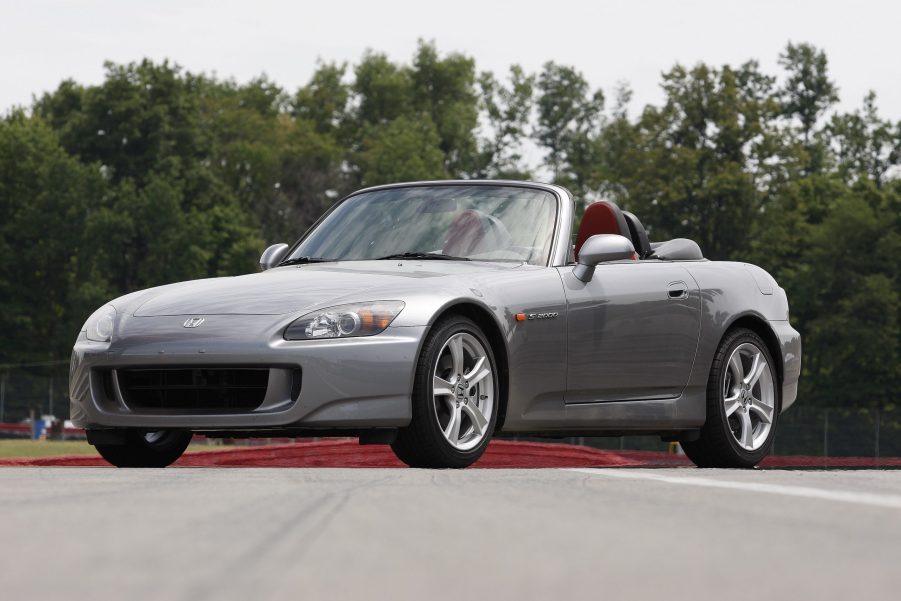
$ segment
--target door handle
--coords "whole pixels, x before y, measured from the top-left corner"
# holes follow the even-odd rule
[[[684,299],[688,297],[688,287],[685,282],[682,281],[670,282],[667,287],[668,293],[668,297],[673,300]]]

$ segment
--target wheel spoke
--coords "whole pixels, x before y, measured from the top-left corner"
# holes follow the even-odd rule
[[[489,363],[487,357],[483,356],[478,359],[474,367],[470,371],[469,373],[464,375],[464,379],[467,380],[471,387],[486,377],[491,374]]]
[[[460,374],[462,375],[464,367],[464,358],[463,341],[462,336],[458,335],[451,338],[448,343],[448,347],[452,357],[454,374]]]
[[[753,387],[766,367],[766,362],[762,358],[762,353],[758,352],[753,356],[752,365],[746,377],[744,378],[743,382],[750,387]]]
[[[742,430],[740,442],[743,446],[749,449],[753,447],[753,427],[749,412],[743,412],[741,415],[741,422]]]
[[[729,362],[729,366],[733,374],[733,382],[739,382],[743,381],[744,377],[744,370],[741,361],[740,357],[739,352],[735,351],[732,355]]]
[[[438,376],[434,376],[433,381],[433,394],[436,396],[454,396],[453,386],[451,383]]]
[[[444,430],[444,435],[451,443],[456,444],[459,440],[461,423],[462,419],[461,413],[459,408],[455,407],[453,411],[451,411],[451,416],[447,426]]]
[[[732,396],[724,399],[725,409],[725,413],[727,418],[734,414],[736,410],[740,407],[740,394],[735,394]]]
[[[463,405],[462,408],[467,414],[472,422],[476,435],[481,435],[484,431],[488,423],[488,421],[483,414],[480,408],[475,403],[471,402]]]
[[[752,402],[751,409],[756,412],[759,417],[766,423],[772,423],[773,418],[774,408],[753,397]]]
[[[443,396],[443,398],[450,414],[452,414],[457,411],[456,402],[456,398],[453,396]],[[437,402],[436,405],[437,408]]]

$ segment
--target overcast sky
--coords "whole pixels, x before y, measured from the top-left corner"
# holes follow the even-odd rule
[[[291,91],[306,82],[318,59],[356,62],[367,47],[384,52],[396,60],[409,60],[419,37],[436,41],[440,51],[461,51],[475,58],[479,69],[503,73],[512,62],[536,71],[547,60],[574,65],[611,97],[617,82],[628,81],[634,90],[633,109],[660,100],[659,74],[676,63],[737,64],[755,57],[768,72],[776,72],[778,55],[788,40],[809,42],[826,49],[833,78],[839,84],[843,109],[857,108],[868,89],[876,90],[882,115],[901,120],[901,2],[894,0],[873,1],[743,0],[621,0],[617,2],[557,0],[504,2],[453,0],[443,2],[371,0],[292,2],[213,0],[194,1],[0,0],[0,113],[14,104],[29,104],[33,95],[53,89],[66,77],[88,84],[102,81],[103,61],[128,62],[147,57],[157,60],[168,58],[193,71],[204,71],[244,81],[263,73]]]

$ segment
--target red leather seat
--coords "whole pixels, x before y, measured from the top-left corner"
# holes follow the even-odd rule
[[[623,213],[615,203],[608,201],[600,201],[592,204],[585,210],[578,232],[575,245],[575,258],[578,262],[579,251],[586,240],[592,236],[602,234],[615,234],[623,236],[631,240],[629,228]]]

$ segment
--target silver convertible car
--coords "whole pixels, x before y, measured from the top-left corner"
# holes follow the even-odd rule
[[[117,466],[166,466],[182,455],[194,432],[211,437],[358,436],[362,443],[390,444],[399,459],[414,467],[461,468],[476,462],[495,433],[552,437],[651,434],[678,441],[698,466],[751,467],[769,452],[779,415],[795,401],[801,362],[800,336],[790,325],[786,294],[767,272],[751,264],[705,260],[697,244],[684,238],[651,243],[639,219],[608,201],[591,204],[574,232],[574,203],[569,191],[552,185],[499,181],[449,181],[400,184],[365,189],[340,200],[292,246],[270,245],[261,258],[262,273],[177,283],[131,293],[110,302],[87,319],[73,349],[70,378],[71,417],[105,459]]]

